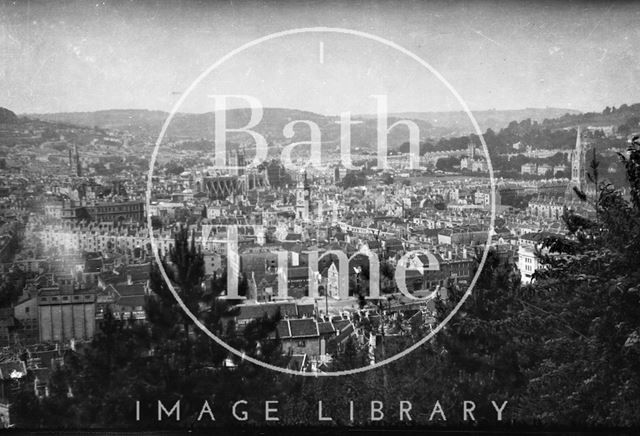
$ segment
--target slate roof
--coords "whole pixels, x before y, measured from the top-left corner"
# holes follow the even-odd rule
[[[132,281],[145,281],[149,279],[150,273],[150,263],[144,263],[146,264],[134,265],[128,265],[125,272],[122,276],[126,279],[129,274],[131,277]]]
[[[340,319],[342,320],[332,321],[332,323],[333,325],[336,330],[336,331],[340,332],[347,327],[351,325],[351,322],[348,320],[344,320]]]
[[[130,285],[124,284],[115,284],[113,286],[116,291],[119,295],[123,297],[128,296],[136,296],[145,295],[145,286],[141,284],[134,284]]]
[[[99,277],[106,285],[119,283],[126,282],[126,275],[119,274],[115,273],[112,271],[103,271],[100,275]]]
[[[42,351],[31,351],[29,354],[29,361],[33,361],[35,363],[39,366],[52,369],[53,368],[57,368],[61,361],[62,355],[59,350],[44,350]]]
[[[297,305],[298,315],[300,317],[312,317],[315,311],[315,306],[312,302],[308,304],[299,304]]]
[[[354,334],[354,328],[352,324],[349,324],[345,329],[340,332],[335,339],[338,343],[344,342],[346,340],[352,335]]]
[[[270,317],[274,317],[279,310],[283,318],[290,317],[297,317],[297,308],[295,303],[291,302],[279,302],[277,303],[251,304],[237,306],[240,310],[240,311],[236,318],[240,320],[255,319],[261,319],[265,314]]]
[[[336,330],[331,322],[321,322],[319,323],[318,324],[318,330],[320,335],[328,334],[332,334],[336,332]]]
[[[318,328],[317,323],[314,319],[293,319],[289,320],[289,324],[292,338],[315,337],[319,336]]]
[[[302,239],[302,235],[299,233],[288,233],[285,239],[287,241],[301,241]]]
[[[526,240],[534,242],[543,242],[546,238],[550,237],[559,236],[549,232],[543,232],[528,233],[521,236],[520,239]]]
[[[102,271],[102,266],[103,266],[101,257],[96,257],[98,258],[88,258],[85,264],[85,272],[88,273],[97,273]]]
[[[290,329],[289,324],[286,320],[282,320],[277,324],[276,329],[276,331],[280,339],[290,338],[291,337],[291,333]]]
[[[145,303],[145,295],[132,295],[130,296],[126,296],[122,297],[117,300],[116,304],[121,307],[129,307],[133,308],[141,306],[144,307]]]

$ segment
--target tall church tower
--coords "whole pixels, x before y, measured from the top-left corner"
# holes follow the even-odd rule
[[[306,170],[303,178],[299,178],[296,189],[296,218],[300,219],[308,222],[309,218],[310,187],[308,183]]]
[[[469,142],[468,147],[467,154],[467,156],[472,162],[475,158],[475,145],[473,142]]]
[[[585,149],[582,143],[581,136],[581,130],[578,125],[575,149],[571,152],[571,178],[567,188],[565,198],[570,199],[575,198],[574,187],[575,187],[583,192],[586,186],[585,179]]]
[[[69,151],[69,163],[70,169],[73,174],[78,177],[82,177],[82,168],[78,150],[77,144],[74,144],[74,151],[73,156],[70,148]]]

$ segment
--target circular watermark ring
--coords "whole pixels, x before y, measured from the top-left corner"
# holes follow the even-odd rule
[[[280,373],[313,377],[325,376],[332,377],[361,373],[378,368],[398,360],[423,345],[436,335],[453,317],[471,294],[486,261],[491,244],[492,232],[495,222],[495,183],[492,165],[487,146],[478,123],[465,102],[452,85],[434,68],[420,57],[407,49],[387,39],[368,33],[351,29],[327,27],[313,27],[309,28],[297,28],[270,34],[246,43],[226,54],[203,72],[195,80],[185,91],[174,105],[162,127],[151,156],[147,182],[146,198],[147,222],[152,249],[161,274],[169,289],[181,308],[196,325],[215,342],[233,354],[249,362]],[[282,37],[306,33],[330,33],[357,36],[374,41],[396,50],[417,62],[440,80],[453,95],[468,116],[480,140],[487,162],[491,187],[491,210],[490,225],[486,243],[476,272],[467,290],[451,312],[426,336],[408,348],[379,362],[358,368],[332,372],[306,372],[289,369],[264,362],[247,355],[229,345],[210,331],[186,306],[175,289],[164,268],[153,233],[150,211],[153,172],[160,145],[173,118],[184,101],[202,80],[228,60],[242,52],[261,43]]]

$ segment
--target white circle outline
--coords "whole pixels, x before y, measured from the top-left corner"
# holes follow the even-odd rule
[[[285,374],[313,377],[323,376],[332,377],[361,373],[384,366],[405,356],[427,342],[447,324],[469,297],[477,281],[486,261],[490,247],[492,235],[490,230],[494,227],[495,219],[495,184],[492,165],[487,146],[478,123],[462,98],[449,82],[436,70],[420,57],[396,43],[375,35],[360,31],[342,28],[324,27],[312,27],[308,28],[296,28],[270,34],[244,44],[225,55],[200,74],[195,80],[185,91],[174,105],[161,130],[151,157],[148,175],[146,196],[147,218],[150,240],[156,262],[163,277],[171,292],[181,308],[198,327],[212,339],[221,346],[237,356],[254,364]],[[174,288],[162,264],[153,232],[153,228],[151,224],[150,206],[153,170],[157,157],[159,148],[168,128],[178,109],[193,90],[205,77],[229,59],[247,49],[267,41],[281,37],[305,33],[334,33],[352,35],[375,41],[397,50],[413,59],[432,73],[449,89],[468,116],[481,142],[487,161],[491,187],[491,217],[487,240],[478,268],[467,290],[455,307],[440,324],[422,339],[406,349],[392,356],[374,364],[353,369],[333,372],[306,372],[293,370],[266,363],[240,352],[216,336],[188,309]]]

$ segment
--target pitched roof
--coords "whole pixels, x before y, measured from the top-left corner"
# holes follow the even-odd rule
[[[336,329],[335,328],[331,322],[319,322],[318,325],[318,330],[320,335],[326,334],[335,333]]]
[[[101,272],[102,270],[103,262],[102,264],[102,259],[103,258],[100,257],[96,258],[90,258],[86,260],[84,273],[92,273]]]
[[[276,303],[246,304],[237,306],[240,310],[240,311],[236,318],[240,320],[257,319],[262,318],[265,314],[270,317],[274,317],[279,310],[282,317],[297,317],[297,311],[296,304],[292,302],[278,302]]]
[[[312,302],[307,304],[298,304],[297,306],[298,316],[301,317],[309,317],[313,316],[315,310],[315,306]]]
[[[145,306],[145,295],[133,295],[121,297],[117,300],[116,304],[121,307],[136,307]]]
[[[285,239],[287,241],[301,241],[302,239],[302,235],[299,233],[288,233]]]
[[[355,329],[351,323],[349,323],[349,324],[345,329],[341,331],[339,335],[335,338],[336,342],[340,343],[345,341],[348,338],[355,333]]]
[[[310,319],[293,319],[289,320],[289,324],[292,338],[311,337],[315,337],[319,336],[318,327],[317,323],[314,319]]]
[[[534,233],[528,233],[520,236],[520,239],[522,239],[534,242],[543,242],[545,238],[555,236],[557,236],[549,232],[536,232]]]
[[[116,291],[119,295],[123,297],[128,296],[136,296],[145,295],[145,286],[142,284],[134,284],[130,285],[124,284],[115,284],[113,286]]]
[[[277,324],[276,329],[276,331],[278,335],[281,339],[286,338],[290,338],[291,336],[291,332],[289,324],[286,320],[282,320]]]
[[[332,323],[336,331],[340,332],[346,328],[351,325],[351,322],[348,320],[339,319],[341,320],[332,320]]]
[[[125,278],[130,274],[132,281],[145,281],[149,279],[151,267],[150,269],[150,263],[144,263],[146,264],[132,265],[128,265],[125,272],[123,276]]]
[[[56,368],[61,361],[62,355],[59,349],[55,349],[53,350],[30,351],[30,356],[29,361],[35,363],[38,367],[52,368]]]

